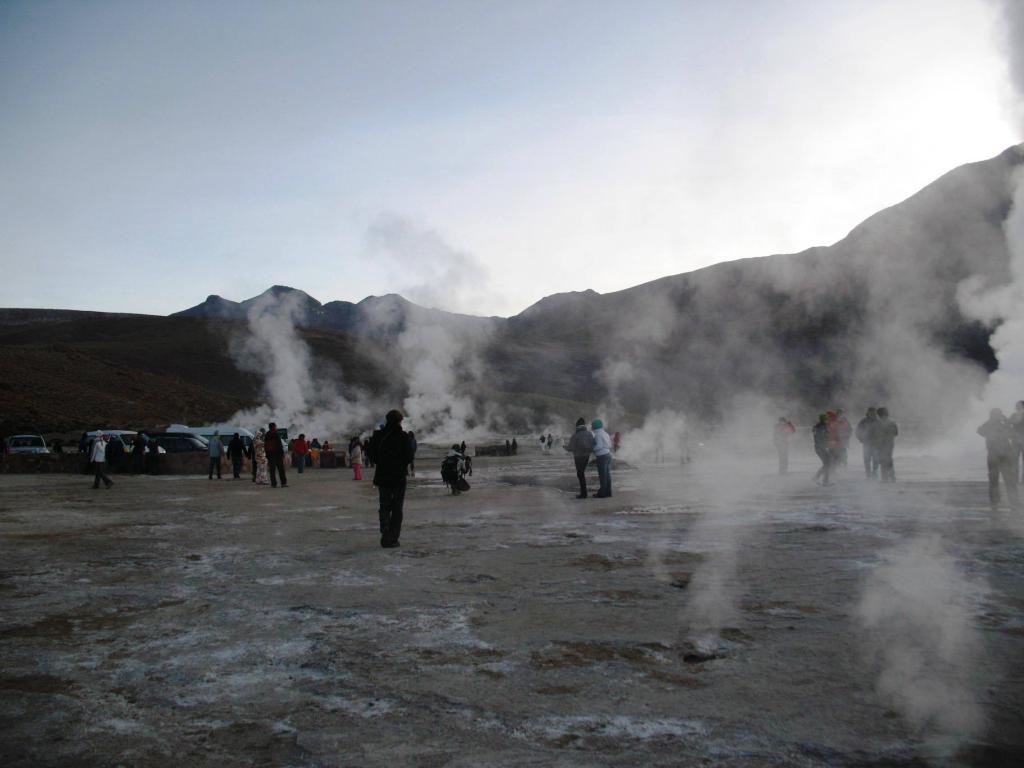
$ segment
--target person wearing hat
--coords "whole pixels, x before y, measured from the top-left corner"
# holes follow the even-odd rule
[[[379,493],[379,517],[381,538],[380,543],[383,548],[398,547],[403,519],[403,508],[407,479],[407,470],[412,458],[408,435],[400,428],[404,415],[397,409],[388,412],[382,429],[374,433],[370,443],[370,452],[376,465],[373,482]]]
[[[566,451],[572,453],[580,488],[580,492],[576,498],[581,499],[587,498],[588,494],[585,472],[589,462],[590,456],[594,448],[594,437],[587,428],[585,420],[581,417],[576,422],[575,431],[568,444],[563,446]]]
[[[99,489],[101,479],[108,489],[113,485],[113,481],[107,476],[105,471],[106,455],[106,445],[110,436],[101,432],[93,441],[90,451],[90,461],[92,462],[95,475],[93,489]]]
[[[612,497],[611,476],[610,472],[612,443],[610,435],[605,431],[603,421],[599,418],[593,420],[592,424],[594,439],[594,453],[596,458],[599,480],[599,489],[595,496],[599,498]]]

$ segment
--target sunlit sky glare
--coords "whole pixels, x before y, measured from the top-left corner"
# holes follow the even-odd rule
[[[0,306],[168,313],[194,305],[213,292],[238,301],[279,283],[301,288],[322,301],[396,292],[448,310],[509,315],[555,292],[587,289],[608,292],[726,260],[833,244],[867,216],[905,198],[959,164],[985,159],[1020,141],[999,9],[991,0],[651,0],[363,2],[7,2],[0,14]]]

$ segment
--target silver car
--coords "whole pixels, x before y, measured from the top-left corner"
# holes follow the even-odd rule
[[[40,435],[12,435],[5,440],[4,446],[5,454],[46,454],[50,453],[44,440]]]

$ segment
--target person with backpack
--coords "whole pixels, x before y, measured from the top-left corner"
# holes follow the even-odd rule
[[[412,458],[408,436],[400,427],[404,417],[401,411],[394,409],[387,413],[383,428],[375,432],[370,442],[370,451],[376,468],[373,481],[379,492],[379,516],[382,548],[398,548],[403,518],[403,509],[407,480],[407,470]]]
[[[581,417],[575,422],[575,431],[567,445],[563,445],[564,450],[572,454],[580,489],[577,499],[584,499],[588,497],[588,489],[585,474],[594,446],[594,435],[587,429],[585,419]]]
[[[985,439],[987,452],[987,462],[990,504],[993,512],[997,512],[1000,504],[1000,475],[1006,488],[1006,494],[1012,510],[1020,509],[1020,501],[1018,492],[1017,459],[1019,447],[1013,426],[999,408],[990,410],[990,419],[977,428],[977,433]]]
[[[457,495],[462,492],[460,485],[464,480],[466,469],[466,465],[464,456],[458,444],[453,444],[441,464],[441,474],[444,484],[451,489],[452,495]]]

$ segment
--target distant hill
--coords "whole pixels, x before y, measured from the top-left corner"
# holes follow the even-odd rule
[[[98,423],[218,420],[260,400],[260,382],[235,368],[227,345],[257,303],[287,298],[301,308],[300,322],[317,358],[341,366],[348,382],[401,397],[406,375],[397,350],[406,331],[433,327],[467,351],[456,385],[491,412],[526,404],[541,418],[549,411],[604,403],[605,412],[640,414],[668,406],[714,419],[739,395],[755,394],[783,407],[813,411],[841,402],[851,410],[883,401],[905,416],[941,420],[996,366],[987,328],[961,315],[955,298],[956,286],[972,274],[995,286],[1011,279],[1002,226],[1011,205],[1010,176],[1024,161],[1024,144],[989,160],[956,168],[904,201],[870,217],[836,244],[796,253],[729,262],[603,295],[590,290],[549,296],[511,318],[465,316],[422,307],[393,294],[357,302],[322,302],[297,289],[277,285],[260,295],[238,303],[216,296],[167,318],[48,310],[0,310],[0,430],[33,423],[50,430]]]
[[[238,410],[261,404],[262,379],[237,368],[228,347],[245,329],[239,321],[139,315],[113,315],[101,313],[0,310],[0,435],[29,428],[52,434],[101,427],[150,427],[175,423],[206,423],[221,421]],[[301,335],[324,364],[344,364],[351,384],[376,387],[383,376],[380,362],[358,352],[359,342],[347,334],[306,330]],[[316,386],[314,370],[310,386]]]

